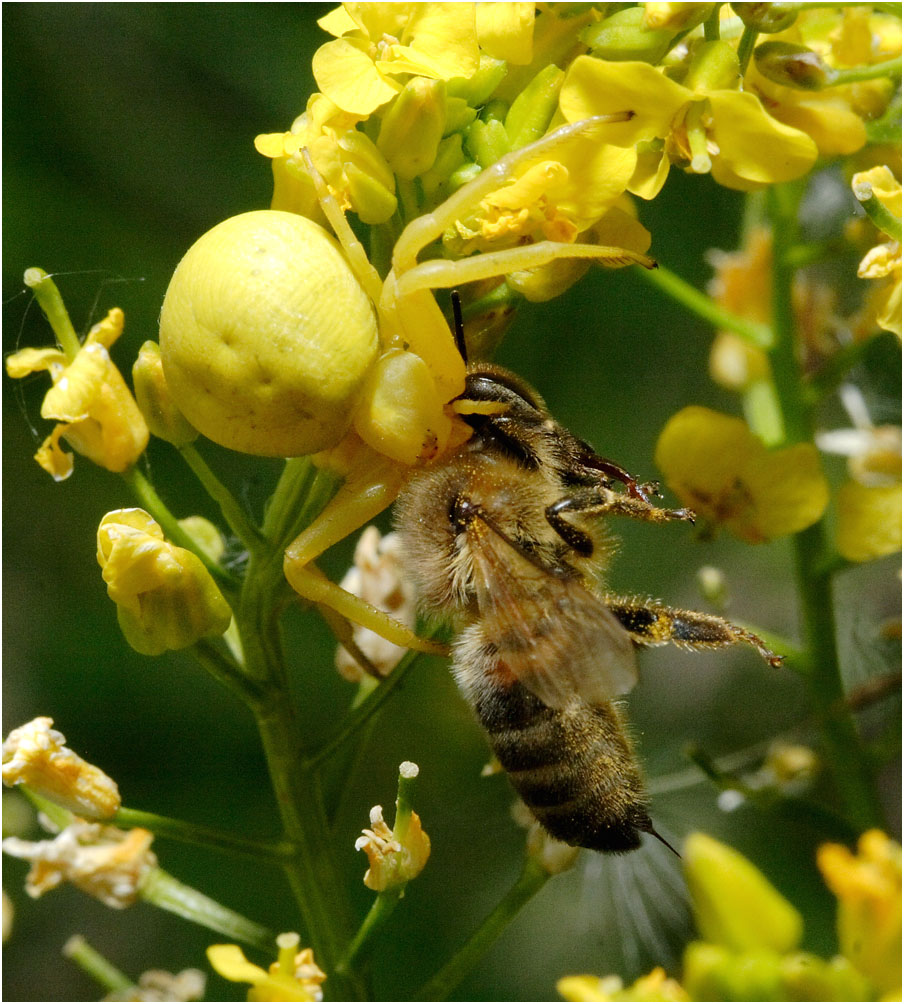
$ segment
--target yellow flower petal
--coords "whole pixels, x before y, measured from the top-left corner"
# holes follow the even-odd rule
[[[567,122],[575,122],[595,115],[633,112],[633,118],[627,122],[608,125],[603,136],[606,142],[624,146],[667,135],[672,118],[679,108],[693,98],[693,92],[670,80],[648,63],[638,62],[609,62],[586,56],[578,56],[568,69],[560,95],[560,108]]]
[[[535,3],[503,2],[485,2],[476,4],[476,29],[480,47],[492,57],[517,65],[525,65],[531,63],[533,48],[533,32],[535,13]]]
[[[899,552],[902,547],[902,487],[900,483],[888,485],[868,485],[852,479],[841,486],[838,496],[838,512],[837,545],[839,553],[850,561],[863,562]]]
[[[818,454],[813,444],[798,444],[782,450],[767,451],[742,420],[723,415],[705,408],[693,406],[684,409],[670,419],[659,438],[656,450],[656,462],[665,475],[669,487],[700,516],[726,528],[740,538],[755,543],[800,531],[820,518],[828,502],[828,487],[820,468]]]
[[[469,3],[421,3],[412,5],[413,10],[402,36],[402,44],[390,46],[391,60],[378,60],[378,68],[387,73],[411,72],[448,80],[454,77],[470,77],[478,68],[479,56],[474,5]]]
[[[8,374],[13,379],[23,378],[35,372],[49,370],[54,380],[58,379],[59,375],[66,367],[67,361],[63,352],[55,348],[24,348],[6,358],[6,366]]]
[[[341,38],[323,45],[316,51],[312,60],[312,70],[320,91],[343,110],[360,115],[367,116],[394,97],[402,87],[382,76],[368,52],[369,43],[356,39]]]
[[[224,978],[234,982],[246,982],[252,984],[265,980],[268,975],[266,970],[248,961],[240,947],[233,944],[210,945],[205,952],[213,969]]]
[[[714,121],[711,134],[719,148],[719,155],[713,159],[713,176],[719,183],[736,188],[787,181],[802,175],[811,168],[818,154],[816,145],[808,135],[781,123],[768,115],[756,97],[747,93],[715,90],[709,96]],[[728,178],[736,179],[737,183],[731,184]]]
[[[840,946],[843,953],[884,995],[901,987],[902,862],[900,845],[877,829],[862,834],[855,855],[839,844],[826,844],[820,847],[817,856],[817,863],[825,881],[838,900],[837,926]]]

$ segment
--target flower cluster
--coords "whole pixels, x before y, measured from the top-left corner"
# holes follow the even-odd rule
[[[570,976],[559,980],[558,990],[568,1001],[614,1001],[875,1000],[896,1000],[901,994],[901,847],[878,830],[862,835],[856,854],[837,844],[822,845],[817,858],[822,875],[838,900],[838,933],[840,954],[826,960],[799,949],[803,928],[801,915],[749,860],[735,850],[701,833],[690,835],[683,850],[684,866],[700,940],[686,946],[681,982],[671,979],[660,966],[627,988],[618,977]]]

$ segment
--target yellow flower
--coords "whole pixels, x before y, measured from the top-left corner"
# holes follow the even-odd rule
[[[157,655],[167,650],[187,647],[203,637],[220,635],[230,626],[231,610],[209,573],[196,555],[165,541],[162,529],[144,510],[133,508],[113,511],[103,518],[98,529],[98,558],[110,598],[116,603],[120,626],[129,644],[142,654]]]
[[[842,402],[852,421],[852,427],[817,433],[816,444],[824,451],[847,456],[850,479],[842,485],[838,493],[837,547],[840,554],[849,560],[860,562],[870,560],[900,551],[902,544],[901,428],[895,425],[873,426],[861,391],[852,385],[842,385],[839,391]]]
[[[33,862],[26,881],[26,892],[35,899],[66,881],[111,907],[121,909],[135,903],[146,876],[157,867],[157,858],[150,849],[154,837],[149,831],[139,828],[125,831],[113,826],[76,819],[51,840],[31,842],[12,837],[3,840],[2,849],[12,856]]]
[[[132,466],[145,449],[149,436],[147,425],[131,393],[109,355],[109,348],[120,336],[123,326],[123,312],[114,307],[102,321],[93,326],[74,359],[69,359],[63,351],[55,348],[35,349],[27,348],[13,354],[6,361],[7,371],[13,379],[46,369],[54,383],[42,403],[41,416],[59,422],[35,455],[36,461],[58,481],[67,478],[73,470],[73,455],[64,452],[59,443],[61,436],[78,452],[111,471],[121,472]]]
[[[418,765],[406,760],[399,766],[399,793],[396,803],[396,817],[392,831],[383,819],[382,806],[374,806],[370,812],[371,825],[355,843],[355,850],[364,850],[369,860],[369,867],[364,877],[364,884],[378,892],[403,887],[421,872],[430,855],[430,839],[423,830],[418,815],[411,810],[409,799],[410,788],[419,772]]]
[[[732,848],[702,833],[693,833],[686,839],[683,851],[683,863],[697,928],[706,941],[737,951],[764,950],[787,952],[796,948],[802,935],[803,923],[799,913],[749,860]]]
[[[743,84],[746,89],[758,95],[772,116],[789,126],[804,132],[814,140],[822,157],[851,154],[865,145],[867,136],[863,119],[878,117],[887,104],[894,90],[891,79],[879,79],[809,91],[776,83],[763,76],[752,59]],[[843,5],[841,9],[802,10],[791,27],[770,39],[808,46],[830,67],[870,65],[901,55],[901,21],[892,15],[879,14],[859,5]]]
[[[902,256],[900,239],[893,239],[873,247],[859,264],[858,277],[869,279],[884,279],[875,304],[877,326],[901,336],[902,274]],[[860,201],[866,203],[873,199],[896,221],[899,233],[902,214],[902,187],[887,166],[878,166],[854,175],[852,185],[855,194]],[[889,230],[893,229],[893,223],[889,223]]]
[[[276,940],[278,951],[277,960],[266,970],[248,961],[240,947],[233,944],[212,945],[207,950],[207,957],[214,970],[229,981],[250,983],[247,999],[251,1001],[320,1001],[323,997],[321,986],[327,975],[315,964],[311,948],[297,951],[300,938],[295,932],[288,932],[279,935]]]
[[[670,489],[702,518],[723,526],[742,539],[755,543],[798,532],[820,519],[828,502],[828,485],[821,471],[816,448],[811,444],[800,443],[783,449],[768,451],[743,421],[699,406],[689,406],[672,417],[663,429],[656,447],[656,463],[663,472]]]
[[[688,1001],[692,999],[677,981],[666,976],[662,967],[656,967],[648,974],[639,978],[630,987],[625,987],[619,977],[613,976],[602,978],[586,975],[564,977],[557,982],[557,990],[564,1000],[578,1002],[636,1001],[664,1002],[669,1001]]]
[[[313,182],[307,170],[301,151],[307,149],[314,164],[340,208],[353,210],[365,224],[374,225],[387,221],[396,210],[395,179],[386,159],[369,137],[355,128],[361,117],[344,111],[322,94],[314,93],[308,100],[305,112],[297,118],[288,132],[258,135],[255,139],[256,151],[273,160],[274,190],[270,208],[301,214],[320,223],[324,221]]]
[[[318,24],[336,38],[319,48],[313,57],[312,69],[320,91],[344,111],[366,117],[393,98],[402,88],[405,78],[411,75],[447,80],[456,77],[470,77],[479,67],[479,54],[474,5],[469,3],[346,3],[319,20]]]
[[[556,148],[555,159],[526,160],[510,183],[488,194],[470,214],[456,221],[455,229],[444,234],[444,245],[454,256],[467,256],[476,250],[492,251],[544,240],[574,243],[580,234],[598,223],[623,195],[636,166],[635,150],[600,143],[597,135],[576,133]]]
[[[604,134],[605,141],[623,146],[647,144],[628,190],[645,198],[654,198],[664,183],[671,163],[696,173],[711,173],[716,181],[730,188],[749,190],[799,177],[808,171],[817,158],[816,146],[808,136],[773,119],[754,95],[726,88],[691,89],[673,81],[645,62],[610,62],[580,55],[569,67],[560,96],[560,109],[569,123],[595,115],[633,112],[633,117],[627,122],[611,125]],[[661,149],[648,145],[654,140],[666,141]]]
[[[401,840],[388,826],[383,818],[382,807],[378,805],[370,810],[370,827],[363,830],[363,835],[355,841],[355,850],[364,850],[368,857],[369,867],[364,876],[364,884],[376,891],[383,891],[405,884],[420,873],[430,855],[430,838],[423,832],[418,814],[411,812],[407,835]]]
[[[902,873],[901,846],[878,830],[871,830],[861,835],[855,854],[839,844],[824,844],[818,851],[817,862],[826,882],[838,900],[837,927],[840,947],[845,957],[869,978],[885,999],[896,999],[886,995],[901,991]]]
[[[50,717],[39,717],[10,732],[2,747],[2,777],[4,785],[12,787],[21,783],[76,814],[92,819],[106,819],[120,808],[121,801],[116,783],[101,770],[83,759],[65,746],[65,736],[51,728],[53,721]]]

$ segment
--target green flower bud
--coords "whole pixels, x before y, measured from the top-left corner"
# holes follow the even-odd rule
[[[436,199],[441,188],[445,194],[453,173],[468,162],[462,149],[462,134],[454,133],[441,141],[432,167],[420,177],[425,194],[432,199]]]
[[[754,49],[754,57],[758,71],[768,79],[782,85],[804,90],[819,90],[833,84],[838,73],[826,64],[818,54],[805,46],[782,41],[773,41],[760,44]]]
[[[802,932],[802,919],[799,913],[749,860],[733,849],[701,833],[689,835],[684,847],[684,870],[698,929],[705,940],[738,951],[762,949],[787,952],[797,948]]]
[[[618,12],[605,19],[582,30],[579,34],[580,39],[590,47],[594,56],[610,61],[645,61],[653,64],[658,63],[670,48],[676,33],[670,30],[650,30],[644,27],[644,8],[633,7]]]
[[[796,19],[801,4],[795,3],[764,3],[740,2],[729,5],[746,26],[759,32],[769,34],[781,31],[791,26]]]
[[[782,957],[776,953],[767,951],[737,953],[721,946],[700,942],[691,942],[684,952],[682,983],[691,1000],[736,1001],[758,1001],[783,1000],[781,973]]]
[[[401,91],[382,120],[377,146],[397,176],[409,181],[429,169],[433,163],[446,126],[445,81],[413,76]]]
[[[689,31],[709,18],[716,7],[716,3],[688,3],[684,2],[668,3],[649,3],[644,3],[644,27],[648,30],[665,30],[674,33]]]
[[[781,960],[782,999],[820,1001],[853,1001],[871,999],[872,989],[867,979],[844,956],[837,956],[827,961],[808,953],[792,953]]]
[[[189,444],[197,438],[198,433],[180,411],[171,397],[164,373],[158,344],[149,340],[142,345],[132,371],[135,397],[139,408],[152,434],[178,447]]]
[[[485,122],[496,120],[504,122],[509,109],[508,103],[501,99],[493,99],[486,104],[481,113],[480,118]]]
[[[510,140],[512,149],[518,149],[542,137],[546,132],[550,122],[557,109],[559,93],[566,74],[555,65],[549,65],[539,72],[530,83],[513,102],[504,120],[505,128]]]
[[[488,167],[495,163],[508,153],[511,149],[508,135],[502,122],[496,119],[491,119],[488,123],[478,119],[468,128],[465,139],[466,149],[476,163],[482,168]]]
[[[339,156],[352,208],[362,222],[368,225],[377,225],[387,221],[395,212],[397,205],[395,194],[395,178],[389,164],[377,147],[363,132],[353,129],[347,131],[338,137]]]
[[[688,72],[683,82],[685,87],[695,90],[735,89],[740,79],[740,69],[736,49],[729,43],[721,39],[702,43],[695,48]]]
[[[477,111],[466,103],[465,98],[457,97],[446,96],[446,108],[444,136],[449,137],[457,133],[463,132],[477,118]]]
[[[464,98],[471,107],[479,107],[484,105],[491,97],[508,72],[508,67],[505,61],[494,59],[482,52],[478,70],[468,78],[460,77],[453,78],[447,81],[447,95]]]

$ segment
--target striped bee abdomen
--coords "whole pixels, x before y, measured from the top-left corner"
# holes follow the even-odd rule
[[[640,833],[653,831],[647,810],[642,780],[619,710],[612,704],[594,706],[578,703],[564,710],[551,709],[519,682],[482,687],[474,703],[478,718],[486,730],[495,754],[521,798],[551,835],[572,845],[608,852],[630,851],[640,845]]]

